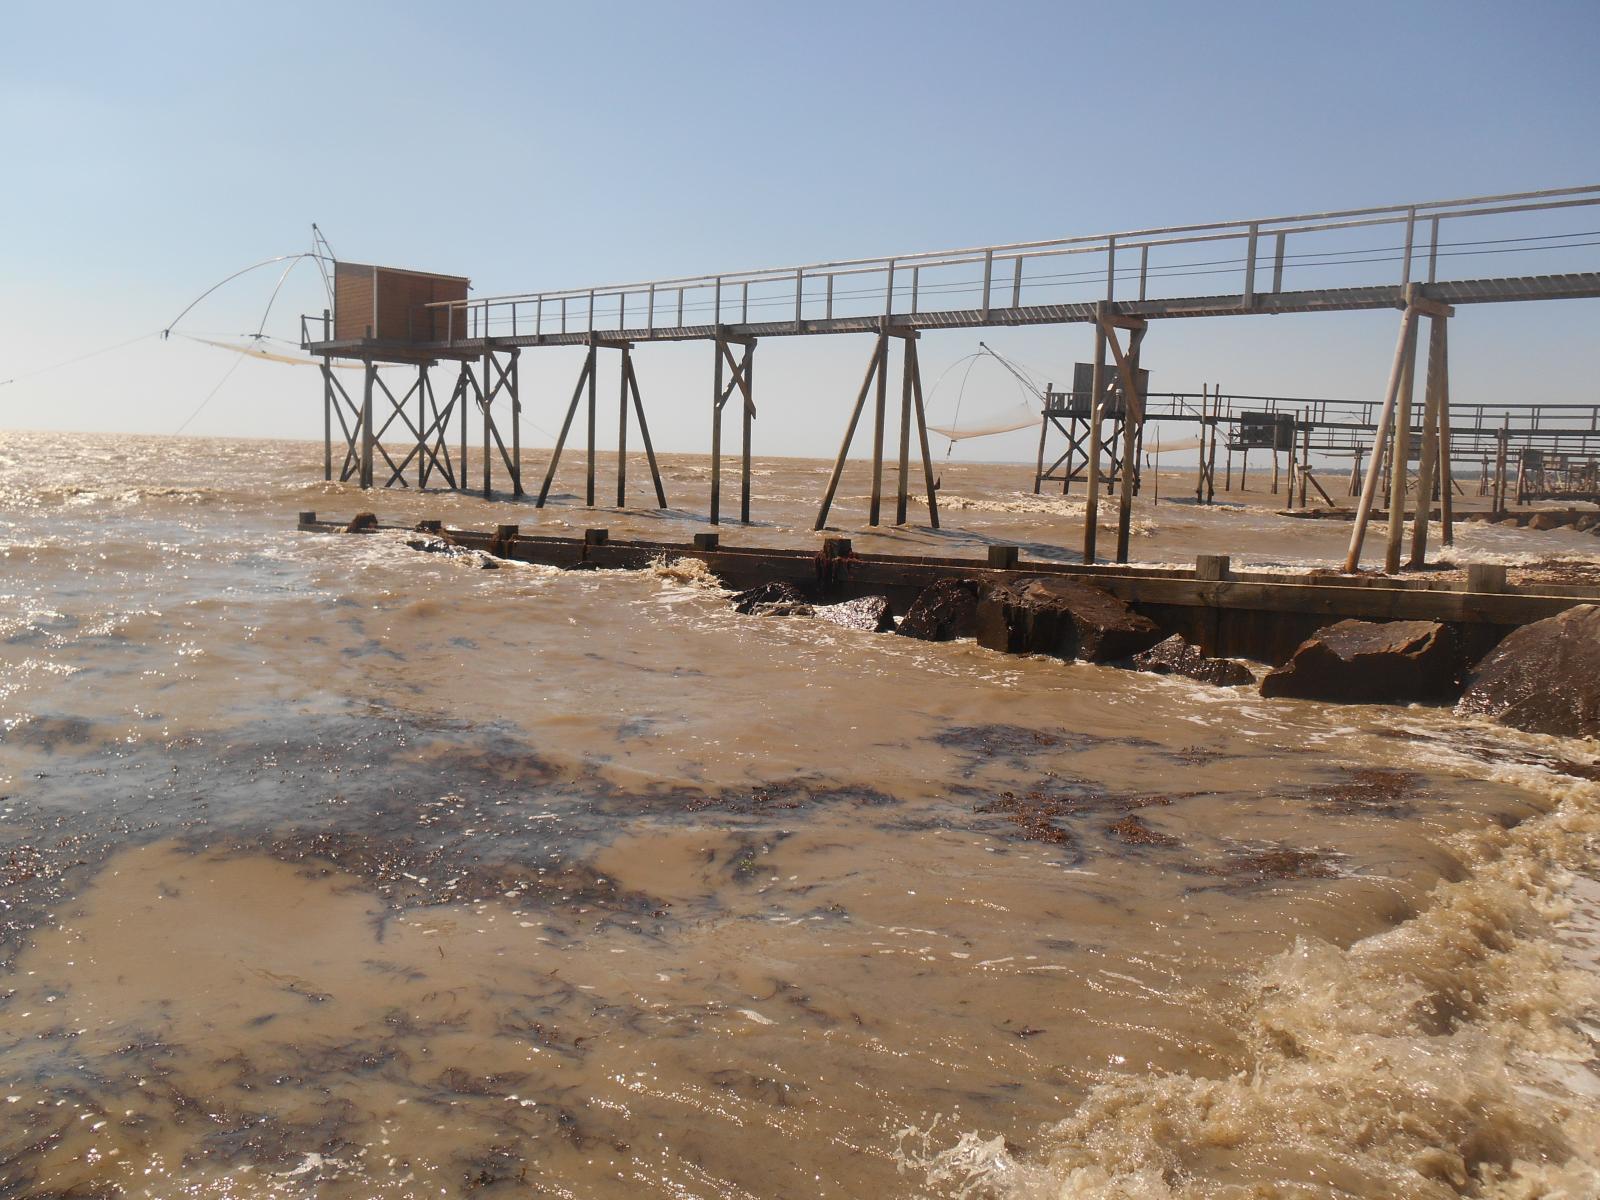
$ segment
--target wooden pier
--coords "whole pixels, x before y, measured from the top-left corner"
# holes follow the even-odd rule
[[[1473,265],[1538,253],[1540,265],[1593,266],[1590,233],[1559,226],[1562,217],[1600,207],[1600,184],[1578,187],[1234,221],[468,299],[466,279],[338,263],[335,311],[302,320],[302,345],[324,362],[325,477],[334,478],[335,417],[345,444],[338,479],[426,488],[431,478],[467,490],[471,409],[481,418],[481,490],[491,495],[498,461],[516,498],[523,496],[518,355],[542,347],[587,349],[536,503],[542,506],[581,407],[587,464],[585,503],[595,505],[597,381],[604,351],[617,351],[619,404],[617,500],[626,507],[629,421],[635,421],[647,455],[656,508],[666,508],[666,492],[653,452],[635,350],[653,342],[704,341],[710,348],[711,524],[721,522],[723,408],[737,395],[741,439],[740,520],[749,523],[756,346],[769,337],[862,334],[874,341],[815,526],[824,528],[862,419],[871,405],[869,524],[883,521],[893,343],[902,346],[894,524],[910,520],[918,471],[930,526],[939,524],[916,343],[924,331],[1087,324],[1096,345],[1081,413],[1043,405],[1036,489],[1045,478],[1083,479],[1086,495],[1082,558],[1096,561],[1096,511],[1104,490],[1117,487],[1117,562],[1127,562],[1132,499],[1147,422],[1197,419],[1206,435],[1196,493],[1203,503],[1215,492],[1216,429],[1229,427],[1229,448],[1260,446],[1243,431],[1269,417],[1271,452],[1288,454],[1290,495],[1320,484],[1304,469],[1310,453],[1337,447],[1366,462],[1347,566],[1354,567],[1381,488],[1393,513],[1405,513],[1413,474],[1385,464],[1417,462],[1415,492],[1446,497],[1439,536],[1448,545],[1454,460],[1487,461],[1491,436],[1497,463],[1528,449],[1577,453],[1584,468],[1597,423],[1562,430],[1505,414],[1494,434],[1453,425],[1445,326],[1457,306],[1600,297],[1600,269],[1447,277],[1458,257]],[[1386,395],[1363,413],[1224,411],[1209,391],[1196,411],[1151,405],[1139,357],[1152,323],[1171,319],[1399,309],[1400,335]],[[360,360],[367,368],[360,397],[350,395],[328,366],[338,358]],[[457,380],[444,407],[437,405],[428,371],[444,361],[457,364]],[[1053,427],[1068,437],[1064,477],[1045,471],[1046,441]],[[1386,570],[1398,570],[1406,529],[1399,517],[1385,530]],[[1414,407],[1419,327],[1429,322],[1423,404]],[[381,365],[416,371],[416,381],[400,396],[378,374]],[[1410,562],[1425,562],[1430,534],[1425,519],[1411,530]],[[1193,279],[1220,276],[1227,287],[1190,294]],[[1374,234],[1395,245],[1352,245]],[[1503,503],[1505,467],[1499,467],[1496,504]]]
[[[1179,633],[1212,654],[1280,663],[1314,630],[1339,619],[1440,621],[1456,626],[1464,645],[1488,648],[1511,630],[1579,604],[1600,603],[1600,585],[1509,584],[1504,566],[1471,565],[1462,580],[1388,577],[1373,575],[1296,574],[1234,570],[1226,556],[1201,556],[1193,569],[1078,564],[1022,559],[1016,546],[994,546],[984,559],[854,553],[847,538],[826,538],[820,550],[723,546],[717,533],[698,534],[691,543],[611,539],[606,529],[587,530],[582,538],[522,534],[516,525],[500,525],[493,532],[444,527],[439,521],[425,521],[416,526],[373,526],[374,530],[442,536],[457,545],[512,560],[567,569],[640,570],[662,561],[697,560],[727,588],[739,590],[774,581],[789,582],[803,593],[830,601],[882,594],[900,616],[925,586],[942,579],[970,578],[993,582],[1032,576],[1066,576],[1091,582],[1155,621],[1167,633]],[[304,532],[344,533],[348,522],[320,519],[315,512],[301,512],[297,527]]]

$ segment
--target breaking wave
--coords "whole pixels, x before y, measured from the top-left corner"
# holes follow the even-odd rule
[[[1577,931],[1600,943],[1600,883],[1572,871],[1592,867],[1600,830],[1600,786],[1564,778],[1553,810],[1516,828],[1475,835],[1454,847],[1470,870],[1465,879],[1440,884],[1418,916],[1346,949],[1306,939],[1269,962],[1237,1000],[1236,1022],[1249,1043],[1248,1067],[1225,1079],[1173,1074],[1108,1082],[1093,1089],[1070,1117],[1044,1132],[1040,1152],[1013,1154],[1002,1140],[968,1132],[941,1149],[936,1130],[906,1131],[902,1159],[942,1195],[1067,1200],[1209,1200],[1213,1198],[1377,1196],[1432,1200],[1471,1195],[1506,1200],[1600,1197],[1600,1078],[1594,1078],[1595,1026],[1600,1010],[1593,949],[1577,953],[1561,943]]]

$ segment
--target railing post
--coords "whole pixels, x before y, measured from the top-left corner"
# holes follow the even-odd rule
[[[719,275],[714,282],[714,326],[720,329],[722,323],[720,311],[722,279]]]
[[[1275,245],[1273,284],[1272,290],[1274,294],[1281,292],[1286,242],[1286,233],[1281,231],[1276,234]]]
[[[588,293],[588,307],[586,331],[591,334],[595,331],[595,289],[590,289]]]
[[[1436,215],[1430,222],[1430,242],[1428,276],[1428,280],[1430,284],[1436,281],[1436,273],[1438,249],[1439,219]]]
[[[892,314],[892,310],[894,291],[894,283],[895,261],[891,259],[887,263],[886,276],[886,293],[885,316]]]
[[[801,328],[803,296],[803,268],[797,268],[795,272],[795,293],[794,316],[794,326],[797,332]]]
[[[826,314],[827,318],[831,319],[833,315],[833,305],[834,277],[832,273],[827,276],[826,285]]]
[[[1242,307],[1246,309],[1254,307],[1255,275],[1259,227],[1257,223],[1251,223],[1248,228],[1247,255]]]
[[[993,261],[993,250],[985,250],[982,303],[981,308],[983,316],[987,318],[990,311],[990,301]]]
[[[1014,260],[1012,296],[1012,308],[1020,308],[1022,282],[1023,264],[1022,256],[1018,254]]]
[[[647,332],[653,333],[654,325],[655,297],[656,286],[653,282],[649,286],[647,302]]]
[[[1106,301],[1111,302],[1114,298],[1116,250],[1116,237],[1109,237],[1107,241],[1107,252]]]
[[[1414,228],[1416,213],[1415,208],[1410,208],[1407,213],[1401,282],[1402,289],[1410,283],[1411,273],[1411,263],[1414,239]]]
[[[1147,274],[1148,268],[1149,246],[1146,244],[1141,247],[1139,281],[1139,300],[1144,301],[1147,297]]]
[[[912,282],[911,312],[914,316],[919,310],[918,308],[919,298],[919,286],[920,266],[913,267]]]

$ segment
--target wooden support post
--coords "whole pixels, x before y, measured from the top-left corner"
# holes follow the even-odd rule
[[[1221,407],[1220,386],[1218,385],[1214,393],[1206,468],[1206,490],[1205,503],[1209,505],[1214,503],[1215,487],[1215,464],[1218,434],[1221,427]]]
[[[1505,419],[1502,427],[1497,436],[1497,451],[1492,511],[1498,515],[1506,511],[1508,442],[1509,438],[1509,414]]]
[[[427,369],[426,364],[419,364],[417,387],[417,419],[416,428],[417,444],[415,453],[417,458],[417,486],[419,490],[426,486],[427,476],[427,442],[426,393]]]
[[[1440,485],[1440,529],[1442,546],[1452,546],[1454,522],[1453,503],[1454,480],[1450,439],[1451,421],[1448,358],[1448,322],[1442,318],[1437,318],[1440,322],[1440,399],[1438,409],[1438,452],[1437,463]],[[1434,220],[1435,236],[1437,236],[1437,220]]]
[[[330,360],[324,355],[321,365],[324,387],[325,462],[324,467],[324,481],[332,482],[332,423],[334,400]]]
[[[1374,436],[1372,456],[1369,462],[1356,512],[1351,540],[1344,567],[1345,573],[1354,573],[1358,568],[1361,551],[1376,496],[1383,445],[1388,434],[1396,398],[1399,392],[1410,340],[1416,317],[1416,310],[1408,305],[1403,314],[1393,363],[1384,401],[1381,407]]]
[[[469,409],[467,384],[470,377],[470,363],[464,359],[460,363],[457,384],[460,408],[459,434],[460,440],[459,475],[459,490],[466,492],[470,485],[468,454],[468,415]],[[453,329],[455,317],[451,316],[451,320]]]
[[[1105,304],[1099,304],[1097,308],[1097,319],[1095,329],[1095,356],[1093,365],[1089,414],[1088,453],[1086,465],[1086,493],[1083,559],[1085,563],[1094,563],[1096,554],[1097,521],[1100,484],[1100,429],[1102,394],[1105,380],[1106,348]]]
[[[522,499],[525,495],[521,480],[520,443],[520,380],[519,367],[520,349],[513,348],[510,352],[510,393],[512,440],[512,462],[510,468],[513,481],[513,495],[515,499]]]
[[[597,373],[592,360],[587,383],[587,453],[586,476],[586,506],[591,508],[595,505],[596,487],[596,405]],[[593,339],[593,296],[591,292],[590,303],[590,356],[596,355],[597,346]]]
[[[1148,326],[1141,325],[1130,330],[1127,355],[1121,353],[1114,331],[1107,327],[1107,339],[1115,354],[1124,396],[1124,414],[1122,426],[1121,480],[1118,493],[1118,520],[1116,561],[1123,564],[1129,560],[1132,508],[1136,490],[1145,410],[1144,399],[1139,387],[1139,365],[1142,342]]]
[[[907,337],[903,341],[898,471],[895,526],[902,526],[906,523],[909,491],[908,477],[909,473],[910,439],[912,419],[912,390],[911,349],[912,339]]]
[[[1405,522],[1409,475],[1410,428],[1413,402],[1418,321],[1413,319],[1409,332],[1404,371],[1395,414],[1390,459],[1390,506],[1385,559],[1385,574],[1396,574],[1399,570]]]
[[[915,338],[907,337],[907,365],[912,377],[912,397],[922,460],[930,527],[937,530],[940,526],[936,496],[937,488],[928,441],[919,360]]]
[[[554,478],[565,443],[586,385],[592,379],[596,365],[596,346],[591,342],[581,371],[554,447],[552,454],[536,503],[536,507],[544,507]]]
[[[627,429],[630,398],[629,380],[631,361],[631,351],[625,344],[621,351],[621,365],[619,371],[619,402],[618,457],[616,495],[618,508],[626,508]]]
[[[742,359],[741,379],[742,407],[741,516],[741,524],[750,524],[752,464],[752,426],[756,414],[753,399],[753,356],[756,342],[752,339],[746,342]]]
[[[880,332],[856,402],[852,410],[836,461],[813,528],[819,531],[825,528],[827,519],[844,467],[849,449],[858,425],[865,402],[886,351],[887,333]]]
[[[880,342],[881,359],[875,389],[872,478],[869,512],[869,525],[876,527],[880,524],[883,462],[889,347],[885,323],[885,331]]]
[[[1438,443],[1439,408],[1441,399],[1440,379],[1443,349],[1442,341],[1446,318],[1430,314],[1430,339],[1424,395],[1423,439],[1419,463],[1416,511],[1413,526],[1409,562],[1411,568],[1420,568],[1425,564]]]
[[[490,349],[483,352],[483,372],[482,387],[478,387],[478,405],[483,411],[483,499],[489,499],[494,494],[491,488],[491,455],[493,451],[490,441],[493,436],[494,422],[490,415],[494,392],[491,386],[491,373],[494,369],[494,356]]]
[[[1302,425],[1301,450],[1299,462],[1299,486],[1298,503],[1303,510],[1307,504],[1307,482],[1310,475],[1309,461],[1311,434],[1311,424],[1309,420]]]
[[[657,498],[657,507],[664,510],[667,506],[663,485],[640,395],[636,376],[630,356],[626,364],[625,374],[633,399],[634,409],[639,425],[641,439],[643,443]]]
[[[719,332],[713,343],[714,355],[712,424],[711,439],[711,469],[709,515],[709,523],[717,526],[720,522],[721,445],[722,411],[726,399],[723,383],[725,344]]]
[[[373,392],[377,369],[370,359],[365,361],[363,400],[361,417],[362,439],[359,482],[362,489],[373,488],[373,457],[374,441],[373,408]]]
[[[1044,471],[1044,458],[1047,432],[1050,424],[1049,409],[1053,383],[1047,383],[1043,408],[1040,419],[1040,429],[1035,478],[1033,492],[1036,496],[1041,493],[1042,482]]]
[[[1206,464],[1206,450],[1207,420],[1209,413],[1209,396],[1208,385],[1203,384],[1200,427],[1201,443],[1198,459],[1196,494],[1196,503],[1201,504],[1204,499]]]

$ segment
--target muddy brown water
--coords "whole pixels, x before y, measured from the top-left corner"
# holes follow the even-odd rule
[[[668,455],[669,514],[583,510],[578,461],[552,508],[323,484],[311,444],[2,434],[0,464],[0,1196],[1407,1196],[1600,1194],[1600,1086],[1594,1040],[1596,769],[1593,746],[1518,735],[1431,708],[1321,707],[1164,678],[732,613],[721,590],[690,566],[572,574],[512,563],[495,572],[408,550],[398,538],[296,534],[296,510],[494,525],[680,539],[704,528],[705,459]],[[979,555],[994,540],[1069,559],[1080,532],[1076,500],[1028,494],[1026,467],[958,466],[943,472],[946,530],[866,531],[861,479],[848,475],[834,522],[863,548]],[[1348,526],[1285,520],[1249,496],[1215,510],[1139,504],[1134,556],[1155,563],[1226,551],[1238,561],[1304,568],[1336,558]],[[755,529],[723,526],[728,541],[806,546],[826,463],[758,459]],[[1471,525],[1460,530],[1460,561],[1592,558],[1587,535]]]

